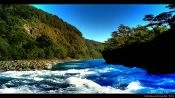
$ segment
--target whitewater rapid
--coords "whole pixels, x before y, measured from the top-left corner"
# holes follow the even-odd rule
[[[175,76],[174,74],[162,75],[151,75],[147,74],[145,70],[138,68],[129,68],[122,65],[109,65],[105,63],[103,59],[99,59],[95,60],[77,61],[60,64],[57,65],[50,70],[23,71],[10,71],[0,72],[0,93],[21,93],[54,94],[96,94],[100,93],[115,94],[141,94],[168,93],[174,94],[175,92]]]

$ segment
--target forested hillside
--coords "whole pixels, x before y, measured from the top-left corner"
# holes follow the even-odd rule
[[[99,52],[103,50],[103,44],[101,43],[95,44],[88,41],[85,41],[82,34],[77,28],[61,19],[55,15],[50,14],[45,12],[41,10],[28,5],[5,4],[1,4],[0,7],[0,60],[4,60],[25,59],[43,59],[60,58],[58,59],[69,58],[81,59],[88,58],[97,58],[101,57],[101,53]]]

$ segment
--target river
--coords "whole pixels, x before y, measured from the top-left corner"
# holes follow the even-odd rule
[[[25,71],[10,71],[0,72],[0,93],[22,93],[55,94],[95,94],[102,93],[113,94],[111,93],[118,94],[154,94],[175,94],[175,74],[169,74],[155,75],[149,74],[144,70],[139,68],[133,67],[131,68],[120,65],[106,64],[104,60],[102,59],[92,59],[94,60],[73,61],[60,64],[53,66],[51,70],[47,70]]]

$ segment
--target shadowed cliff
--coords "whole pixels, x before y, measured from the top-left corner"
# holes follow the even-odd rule
[[[175,49],[174,45],[175,40],[174,36],[175,36],[174,30],[169,30],[171,31],[167,31],[159,36],[148,42],[140,43],[135,43],[122,48],[118,49],[107,50],[103,51],[103,56],[106,61],[106,63],[113,64],[122,64],[131,67],[137,67],[145,69],[150,73],[158,74],[163,73],[174,73],[175,71]]]

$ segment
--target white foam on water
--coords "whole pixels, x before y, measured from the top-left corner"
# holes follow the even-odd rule
[[[36,89],[38,88],[34,87],[31,89],[30,90],[29,86],[25,85],[26,86],[13,87],[11,88],[5,87],[1,89],[0,88],[0,93],[7,93],[5,94],[10,93],[12,94],[17,93],[30,93],[28,94],[33,93],[39,93],[40,91]]]
[[[102,86],[98,84],[91,80],[85,79],[84,76],[98,73],[97,71],[91,70],[87,68],[88,69],[73,69],[58,71],[45,70],[37,71],[39,70],[33,71],[10,71],[2,72],[0,73],[0,77],[2,76],[8,78],[13,78],[6,84],[11,83],[10,81],[17,81],[20,79],[25,79],[24,81],[32,79],[33,80],[38,82],[43,80],[50,81],[56,83],[66,83],[70,84],[70,86],[66,88],[62,89],[62,88],[54,90],[46,91],[42,91],[38,88],[33,85],[34,86],[26,85],[20,85],[16,87],[7,88],[6,85],[1,85],[0,93],[46,93],[44,92],[53,93],[110,93],[108,94],[113,93],[119,94],[122,93],[128,94],[126,93],[132,93],[132,91],[143,88],[142,87],[139,81],[133,82],[132,82],[128,85],[126,90],[122,90],[109,86]],[[54,78],[54,76],[64,76],[67,74],[73,74],[71,73],[75,73],[75,75],[69,76],[66,80],[57,78]],[[103,71],[101,70],[100,72],[108,72],[116,69],[110,68],[104,68],[104,70]],[[42,86],[51,88],[50,87],[50,86],[46,84],[41,84]],[[69,90],[69,88],[73,88],[73,91]],[[13,79],[14,77],[16,80]]]
[[[1,72],[0,74],[0,78],[1,76],[11,78],[27,79],[32,79],[36,81],[40,81],[44,79],[43,77],[46,76],[53,76],[51,75],[58,76],[64,76],[66,74],[72,74],[74,73],[78,75],[79,76],[84,76],[92,74],[96,74],[96,72],[94,71],[89,71],[89,69],[71,69],[63,71],[58,71],[44,70],[38,71],[40,70],[32,71],[11,71]]]
[[[89,71],[89,69],[79,69],[81,70],[73,69],[69,69],[71,70],[59,71],[44,70],[38,71],[40,70],[32,71],[10,71],[2,72],[0,73],[0,77],[12,79],[7,82],[1,85],[0,93],[30,93],[51,92],[53,93],[54,91],[57,92],[62,92],[58,90],[49,91],[37,91],[33,88],[34,84],[31,88],[30,86],[32,85],[25,85],[27,86],[19,85],[15,85],[14,83],[19,83],[20,85],[21,81],[23,85],[24,84],[26,83],[26,84],[30,83],[31,80],[38,81],[38,83],[43,80],[45,81],[49,81],[55,83],[65,83],[65,80],[58,77],[56,76],[63,76],[63,78],[66,74],[75,73],[75,75],[73,76],[79,77],[83,77],[90,74],[95,74],[95,72],[93,71]],[[46,84],[41,84],[42,86],[51,88],[52,87]],[[13,86],[11,88],[7,87],[7,85],[11,85]],[[38,88],[36,87],[36,89],[40,89]],[[15,87],[13,87],[14,84]],[[43,81],[42,83],[44,83]]]
[[[2,88],[4,89],[0,89],[0,93],[17,93],[16,89],[14,88]]]
[[[71,69],[69,70],[65,71],[67,72],[63,71],[66,73],[79,73],[80,76],[84,76],[92,74],[96,74],[96,72],[95,71],[91,71],[88,69],[78,69],[80,70],[75,69]]]
[[[50,81],[54,83],[64,83],[66,81],[63,79],[51,78],[53,79],[47,79],[45,80]]]
[[[143,88],[145,87],[142,87],[139,81],[135,81],[130,83],[129,84],[127,87],[128,92],[129,91],[133,91],[138,90]]]
[[[75,77],[71,77],[67,79],[67,82],[77,89],[77,92],[75,93],[110,93],[108,94],[113,93],[127,93],[125,94],[129,93],[133,93],[132,92],[118,89],[108,86],[102,86],[92,81],[87,79],[83,79]]]
[[[113,71],[123,72],[121,70],[114,68],[110,67],[106,67],[102,69],[97,69],[97,72],[101,73],[105,73]]]

